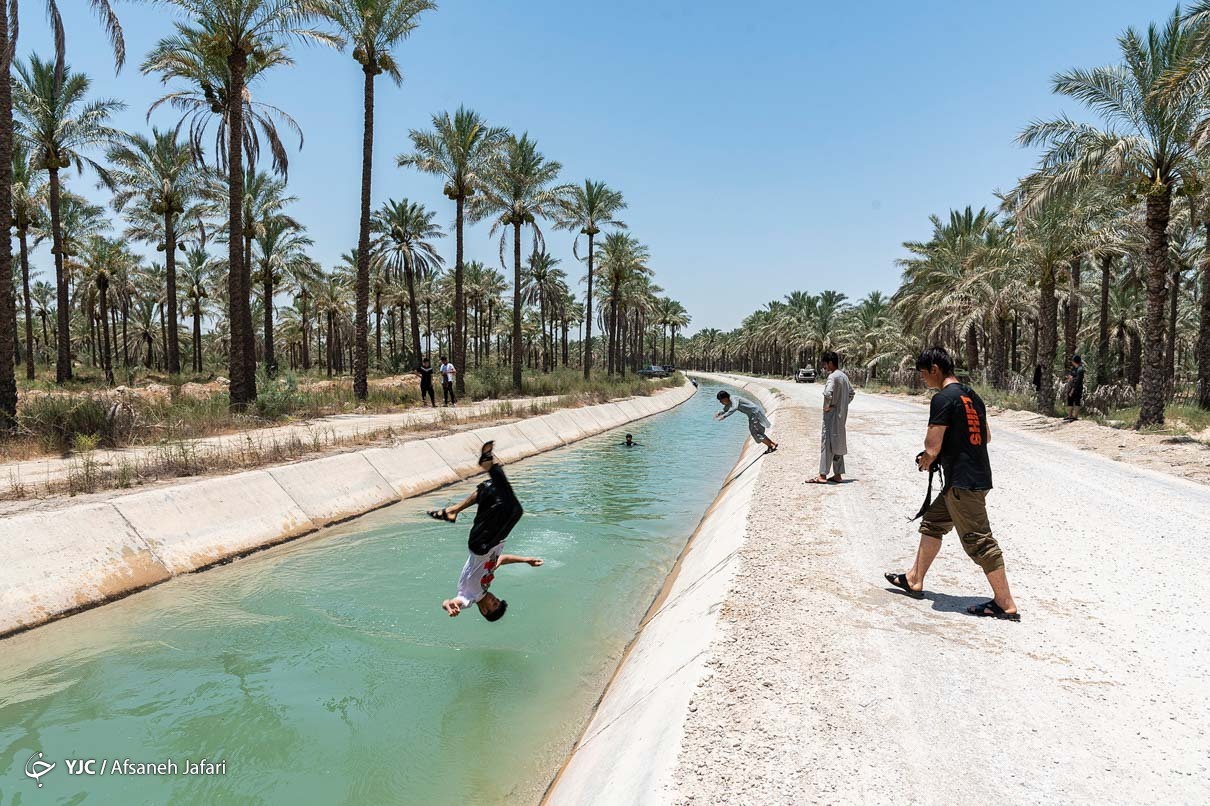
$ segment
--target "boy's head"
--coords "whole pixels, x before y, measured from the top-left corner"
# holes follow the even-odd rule
[[[503,617],[507,610],[507,602],[499,598],[490,592],[486,592],[479,600],[477,604],[481,615],[489,622],[493,622],[497,621]]]
[[[625,440],[627,444],[632,443],[633,439],[632,434],[626,434],[625,436]]]
[[[422,361],[422,366],[428,366],[431,364],[430,359],[426,357]]]
[[[448,362],[447,356],[442,356],[441,355],[440,360],[443,364]]]
[[[825,351],[821,356],[821,360],[824,367],[830,372],[834,371],[839,368],[839,357],[837,353],[833,351]]]
[[[953,374],[953,362],[945,349],[938,346],[924,349],[920,354],[916,362],[916,368],[920,373],[922,379],[929,388],[939,389],[944,385],[944,381]]]
[[[1080,355],[1077,354],[1072,356],[1072,363],[1077,366],[1082,365],[1082,359]]]
[[[724,390],[720,390],[716,395],[716,399],[724,405],[729,407],[731,399],[728,392]]]

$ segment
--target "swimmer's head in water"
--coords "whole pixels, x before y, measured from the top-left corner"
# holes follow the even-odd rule
[[[481,614],[487,621],[492,622],[497,621],[503,617],[507,610],[507,602],[495,596],[495,595],[487,591],[477,603]]]
[[[625,435],[625,439],[626,443],[630,444],[633,440],[633,436],[629,433]]]

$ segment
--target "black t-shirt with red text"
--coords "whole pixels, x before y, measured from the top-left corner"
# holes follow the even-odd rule
[[[988,490],[992,488],[992,476],[986,444],[988,432],[985,405],[979,396],[970,387],[953,382],[935,394],[931,401],[929,424],[947,426],[938,460],[945,473],[946,487],[971,490]]]

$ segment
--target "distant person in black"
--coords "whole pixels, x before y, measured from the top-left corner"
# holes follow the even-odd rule
[[[966,609],[969,614],[1016,621],[1021,620],[1007,582],[1001,550],[992,534],[986,510],[986,494],[992,487],[992,475],[987,450],[990,437],[984,403],[971,388],[960,383],[954,375],[952,361],[945,349],[934,347],[923,351],[915,364],[928,388],[941,390],[932,398],[925,448],[917,460],[920,471],[928,471],[935,462],[942,467],[945,482],[941,494],[924,513],[920,529],[921,537],[914,566],[906,573],[885,573],[886,580],[915,598],[921,598],[925,576],[941,547],[943,535],[956,528],[964,550],[985,573],[993,591],[993,599]]]
[[[1085,372],[1080,355],[1074,355],[1071,362],[1071,367],[1066,379],[1068,386],[1066,402],[1068,409],[1068,416],[1064,418],[1066,422],[1072,422],[1079,418],[1082,400]]]
[[[622,446],[629,447],[634,447],[639,445],[639,443],[633,441],[632,434],[625,434],[625,440]]]
[[[433,374],[434,370],[429,359],[425,357],[415,371],[420,380],[420,395],[423,406],[426,395],[434,408],[436,407],[433,383]]]

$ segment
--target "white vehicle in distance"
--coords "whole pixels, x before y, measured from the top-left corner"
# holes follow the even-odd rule
[[[815,382],[816,378],[816,373],[814,368],[799,368],[794,379],[796,383]]]

